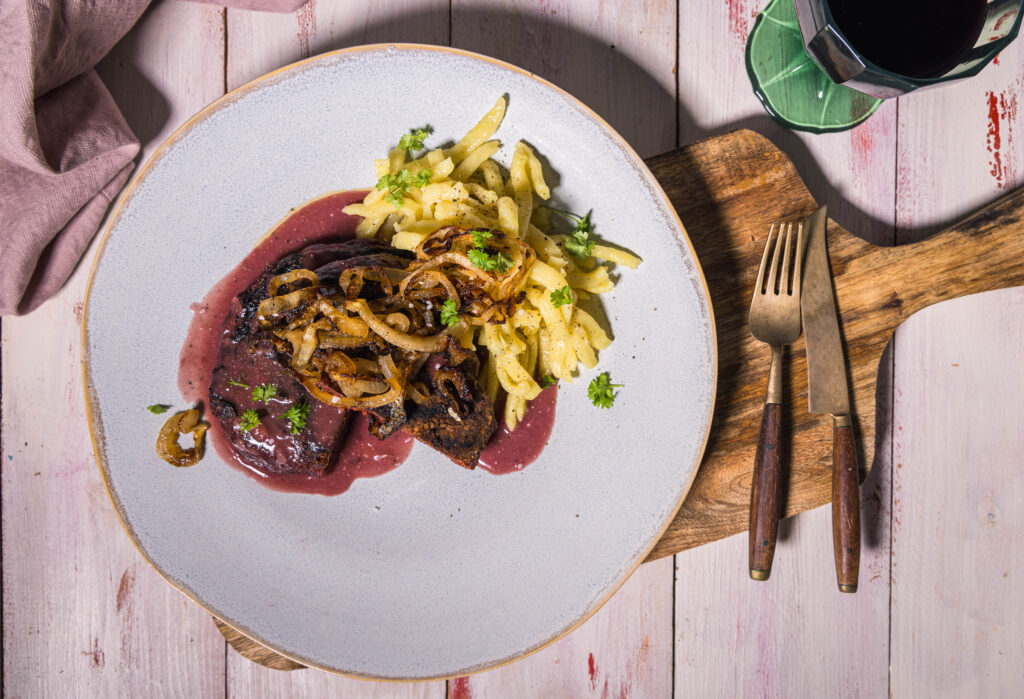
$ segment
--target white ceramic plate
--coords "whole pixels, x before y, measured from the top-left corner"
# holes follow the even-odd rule
[[[178,130],[147,163],[120,199],[95,262],[83,334],[87,404],[98,462],[121,520],[141,552],[168,581],[218,617],[269,647],[311,666],[361,677],[415,679],[461,675],[511,661],[554,641],[593,614],[637,567],[668,525],[690,486],[705,446],[715,394],[716,354],[713,317],[701,270],[677,215],[641,160],[609,126],[570,95],[518,68],[470,53],[437,47],[381,44],[314,57],[254,81],[215,102]],[[179,354],[195,303],[290,209],[328,191],[366,187],[375,181],[372,165],[409,128],[432,124],[432,144],[461,137],[505,92],[509,95],[508,113],[498,133],[505,165],[515,141],[526,138],[558,171],[556,200],[574,212],[592,210],[599,236],[637,252],[645,260],[638,271],[624,270],[614,292],[602,297],[616,342],[600,356],[600,368],[624,385],[612,410],[596,409],[585,396],[592,371],[560,390],[554,434],[540,459],[520,473],[504,476],[461,469],[421,444],[397,471],[359,482],[338,498],[273,492],[223,463],[211,450],[195,468],[175,469],[156,458],[153,445],[163,419],[145,411],[149,403],[182,403],[175,386]]]

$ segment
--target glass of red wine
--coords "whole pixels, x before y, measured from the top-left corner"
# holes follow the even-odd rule
[[[754,90],[772,117],[790,127],[815,132],[837,131],[853,127],[871,115],[883,99],[896,97],[914,90],[976,75],[1018,34],[1024,12],[1024,0],[771,0],[756,22],[747,43],[747,66]]]

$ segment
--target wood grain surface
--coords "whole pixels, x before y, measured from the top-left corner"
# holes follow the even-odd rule
[[[649,556],[650,560],[746,530],[759,421],[767,378],[764,368],[767,347],[752,338],[746,326],[746,313],[771,221],[806,217],[817,207],[791,161],[765,138],[751,131],[736,131],[647,161],[684,221],[707,280],[716,319],[719,356],[719,382],[711,435],[697,478],[676,518]],[[1016,191],[951,229],[918,243],[893,247],[875,246],[830,221],[827,235],[838,309],[848,362],[856,443],[869,470],[875,452],[876,384],[882,353],[897,327],[914,312],[941,301],[1000,288],[1024,285],[1024,191]],[[789,442],[784,450],[790,455],[790,477],[784,512],[788,516],[831,502],[832,447],[830,418],[808,413],[805,346],[802,338],[793,344],[789,356],[787,396],[782,419]]]
[[[90,253],[70,283],[34,315],[0,320],[0,471],[3,505],[3,692],[5,696],[387,697],[668,696],[1016,696],[1024,683],[1024,598],[1021,563],[1011,555],[1024,540],[1020,510],[1024,412],[1024,289],[1000,291],[934,306],[907,319],[882,357],[876,401],[879,427],[871,473],[862,487],[864,544],[859,593],[843,596],[835,589],[829,508],[819,508],[781,522],[771,582],[748,580],[746,536],[733,537],[643,565],[598,614],[560,642],[505,668],[448,682],[397,685],[354,681],[311,670],[284,673],[254,664],[230,649],[208,616],[162,581],[131,546],[117,523],[91,459],[78,382],[78,321]],[[792,160],[815,200],[827,203],[832,219],[865,240],[887,245],[921,240],[1024,183],[1024,79],[1024,42],[1018,40],[976,78],[886,102],[871,119],[852,131],[818,136],[791,132],[771,122],[751,93],[743,62],[744,41],[763,0],[537,0],[314,0],[291,15],[274,15],[159,0],[101,66],[101,74],[148,154],[183,120],[231,87],[302,56],[367,41],[419,41],[460,46],[520,64],[584,99],[646,157],[743,127],[766,135]],[[932,280],[938,287],[960,274],[955,267]],[[831,442],[827,418],[817,439]]]
[[[777,403],[766,403],[763,409],[758,439],[749,499],[750,501],[748,526],[749,554],[749,571],[752,579],[764,581],[769,578],[776,545],[782,503],[783,461],[780,447],[782,406]]]

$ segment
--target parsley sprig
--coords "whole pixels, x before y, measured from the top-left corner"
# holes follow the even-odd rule
[[[410,154],[419,151],[423,149],[425,139],[433,130],[429,125],[423,128],[412,130],[400,138],[398,147]]]
[[[234,386],[241,387],[246,389],[250,388],[248,385],[241,381],[236,379],[228,379],[226,383],[230,386]]]
[[[596,241],[592,238],[593,226],[591,219],[591,211],[582,217],[572,213],[543,204],[543,207],[561,214],[576,222],[574,229],[570,235],[562,244],[565,249],[578,258],[584,259],[592,254]]]
[[[291,434],[298,434],[304,430],[306,426],[308,416],[311,409],[310,405],[304,402],[299,402],[289,407],[282,416],[289,426],[289,430]]]
[[[146,407],[148,411],[154,414],[161,414],[166,412],[170,407],[169,405],[165,404],[154,404]]]
[[[277,395],[277,387],[273,384],[262,384],[252,390],[252,397],[254,401],[268,403]]]
[[[397,207],[403,206],[405,197],[409,195],[411,188],[421,188],[429,184],[433,175],[432,170],[428,169],[420,170],[416,175],[412,175],[408,169],[401,169],[397,173],[383,175],[376,184],[376,190],[388,189],[388,191],[384,198],[390,203]]]
[[[492,237],[492,231],[487,229],[472,229],[470,232],[475,246],[482,249],[485,248]]]
[[[540,379],[540,384],[542,388],[546,388],[558,383],[558,379],[554,377],[550,374],[546,374]]]
[[[512,258],[507,254],[500,251],[493,253],[477,248],[467,250],[467,255],[471,263],[484,271],[495,271],[499,274],[504,274],[512,267],[513,263]]]
[[[591,381],[587,390],[588,397],[595,406],[602,408],[611,408],[616,397],[612,389],[623,387],[623,385],[610,383],[609,372],[604,372]]]
[[[557,308],[564,305],[571,304],[573,300],[570,288],[567,284],[567,286],[553,290],[550,294],[550,299],[553,305]]]
[[[442,304],[440,317],[442,323],[447,327],[451,327],[459,322],[459,314],[454,300],[449,298]]]
[[[494,271],[499,274],[504,274],[513,266],[513,260],[507,253],[500,251],[495,252],[487,246],[493,235],[492,231],[488,229],[472,229],[471,233],[475,247],[467,250],[467,257],[474,266],[485,271]]]
[[[239,428],[244,432],[248,432],[260,425],[260,419],[256,410],[252,409],[248,409],[242,413],[239,422]]]

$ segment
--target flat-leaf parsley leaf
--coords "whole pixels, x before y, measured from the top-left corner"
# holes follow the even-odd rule
[[[414,187],[421,188],[429,184],[433,174],[431,169],[423,169],[413,176],[408,169],[401,169],[397,173],[383,175],[376,184],[376,190],[388,189],[388,191],[384,198],[390,203],[397,207],[403,206],[405,196],[409,195],[409,190]]]
[[[540,383],[541,387],[545,388],[549,387],[558,383],[558,379],[549,374],[546,374],[541,378]]]
[[[440,316],[442,324],[448,327],[452,327],[459,322],[459,314],[454,300],[450,298],[443,303]]]
[[[492,236],[492,232],[487,229],[474,229],[470,231],[475,247],[483,249],[485,247]]]
[[[484,270],[488,270],[491,264],[490,255],[484,250],[474,248],[467,251],[467,255],[470,261],[474,266]]]
[[[500,274],[504,274],[512,267],[513,261],[509,255],[500,251],[492,254],[477,248],[467,250],[467,255],[471,263],[476,267],[485,271],[494,271]]]
[[[167,411],[171,406],[164,404],[154,404],[146,407],[148,411],[154,414],[161,414]]]
[[[573,300],[569,285],[555,290],[550,293],[550,299],[552,303],[556,308],[567,304],[571,304]]]
[[[591,255],[596,242],[591,236],[593,229],[593,224],[590,218],[592,211],[581,217],[567,211],[548,206],[543,207],[561,214],[576,222],[575,228],[568,238],[563,243],[563,247],[569,252],[578,258],[583,259]]]
[[[424,149],[424,140],[432,131],[430,125],[420,129],[410,130],[410,133],[404,134],[400,139],[398,147],[410,153]]]
[[[431,169],[423,169],[416,174],[413,179],[413,184],[420,189],[429,184],[433,176],[433,173]]]
[[[290,406],[283,416],[289,425],[289,430],[291,434],[297,434],[303,431],[306,426],[308,415],[311,409],[310,405],[304,402],[300,402]]]
[[[252,397],[255,401],[267,403],[277,395],[277,387],[273,384],[263,384],[252,389]]]
[[[589,398],[595,406],[603,408],[608,408],[612,407],[615,397],[613,390],[615,388],[624,387],[620,384],[611,384],[608,372],[604,372],[591,381],[588,387],[587,392]]]
[[[257,411],[253,409],[248,409],[242,413],[239,423],[239,428],[244,432],[248,432],[256,427],[260,424],[260,420]]]

